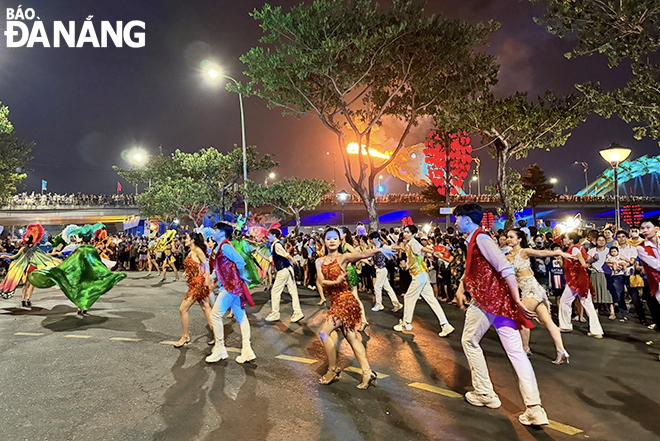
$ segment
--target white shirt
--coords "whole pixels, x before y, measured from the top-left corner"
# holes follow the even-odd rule
[[[602,267],[605,263],[606,258],[609,253],[609,249],[607,247],[602,251],[598,252],[596,246],[587,252],[588,256],[594,257],[598,254],[598,260],[596,260],[591,263],[592,271],[597,272],[603,273],[604,271]]]
[[[637,259],[638,255],[637,249],[631,245],[630,246],[627,242],[625,248],[617,243],[619,251],[619,256],[625,259],[629,260],[633,260],[633,261]],[[634,270],[634,263],[626,268],[625,275],[629,276],[633,274]]]

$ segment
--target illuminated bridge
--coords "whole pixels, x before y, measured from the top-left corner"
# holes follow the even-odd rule
[[[635,160],[622,162],[619,166],[618,179],[621,193],[625,195],[630,194],[641,194],[644,196],[660,196],[660,156],[650,157],[645,155]],[[586,187],[576,194],[576,196],[602,196],[614,190],[614,172],[612,168],[608,168],[592,182]],[[647,186],[644,181],[649,181]]]

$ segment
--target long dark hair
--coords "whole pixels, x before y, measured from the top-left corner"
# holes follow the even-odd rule
[[[205,241],[205,237],[200,233],[194,232],[192,233],[191,233],[190,237],[195,245],[199,248],[206,254],[207,253],[207,249]]]
[[[322,242],[324,251],[324,255],[327,256],[328,255],[328,251],[326,246],[325,241],[327,234],[331,232],[335,232],[340,240],[340,242],[341,242],[341,236],[340,232],[337,228],[331,227],[327,227],[329,228],[326,228],[323,234],[323,240]],[[341,254],[341,243],[340,243],[340,247],[339,251]]]
[[[345,243],[354,246],[352,233],[351,232],[346,226],[340,226],[338,230],[334,229],[339,232],[345,234]],[[340,244],[339,252],[343,254],[344,252],[343,248]],[[324,235],[324,243],[325,241],[325,233]],[[339,236],[341,242],[341,234]],[[327,228],[326,233],[328,230]]]

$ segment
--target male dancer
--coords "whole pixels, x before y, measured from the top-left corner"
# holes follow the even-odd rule
[[[427,267],[424,261],[424,253],[435,253],[432,247],[424,247],[413,237],[418,231],[416,225],[407,225],[403,231],[404,240],[408,266],[412,281],[404,297],[404,313],[403,317],[398,324],[393,327],[394,330],[399,332],[412,330],[413,326],[411,324],[416,303],[421,295],[431,308],[440,322],[441,330],[439,337],[446,337],[454,331],[454,327],[448,322],[443,310],[433,292]],[[396,249],[401,247],[392,247]]]
[[[211,321],[215,337],[215,344],[211,354],[206,358],[206,362],[212,363],[229,358],[224,342],[223,316],[230,307],[240,327],[242,338],[242,347],[241,354],[235,359],[239,363],[245,363],[257,359],[252,349],[250,339],[251,335],[249,321],[245,309],[245,304],[254,305],[245,281],[247,277],[245,273],[245,261],[232,246],[230,242],[233,232],[233,226],[224,222],[219,222],[214,226],[213,240],[219,244],[214,257],[211,258],[211,267],[214,268],[217,286],[217,297],[212,309]],[[214,286],[209,275],[207,281],[208,285],[212,290]]]
[[[384,309],[382,302],[382,290],[385,289],[389,296],[393,305],[392,312],[396,312],[403,308],[403,307],[398,300],[395,293],[390,284],[388,279],[387,258],[383,253],[376,253],[372,258],[376,271],[376,278],[374,284],[374,291],[376,299],[376,303],[372,310],[373,311],[380,311]],[[369,237],[379,249],[385,246],[380,243],[380,236],[378,232],[372,232]]]
[[[491,326],[495,327],[503,347],[518,376],[520,391],[527,409],[518,418],[523,425],[538,425],[549,424],[546,413],[542,406],[534,370],[523,348],[521,336],[518,331],[523,325],[532,326],[529,320],[536,315],[526,308],[520,298],[514,270],[491,237],[482,230],[481,225],[483,214],[482,207],[475,203],[469,203],[456,206],[453,213],[456,218],[456,225],[459,233],[468,233],[465,273],[455,296],[461,309],[467,311],[462,339],[462,345],[470,366],[473,386],[475,390],[466,393],[465,398],[471,405],[495,408],[501,407],[501,401],[493,389],[485,359],[480,343],[481,339]],[[472,300],[466,309],[465,289],[470,293]]]
[[[660,227],[660,222],[658,218],[653,219],[647,219],[642,222],[640,233],[644,238],[644,242],[637,247],[638,256],[642,263],[648,282],[651,294],[660,302],[660,245],[659,241]]]
[[[563,244],[569,254],[577,257],[577,260],[564,259],[564,265],[566,286],[560,299],[559,312],[559,327],[562,332],[572,332],[573,326],[571,320],[572,304],[578,294],[581,303],[589,317],[589,323],[590,331],[587,335],[599,339],[603,338],[603,330],[593,304],[590,279],[587,270],[588,264],[586,260],[587,256],[586,252],[583,246],[578,244],[580,238],[574,231],[563,235]]]
[[[287,287],[292,299],[293,313],[290,323],[295,323],[304,318],[300,303],[292,265],[297,264],[291,255],[287,253],[279,239],[281,238],[282,234],[278,228],[273,228],[268,231],[269,242],[271,242],[271,253],[273,261],[277,274],[271,290],[271,304],[272,310],[265,320],[268,322],[275,322],[280,320],[280,299],[285,286]]]

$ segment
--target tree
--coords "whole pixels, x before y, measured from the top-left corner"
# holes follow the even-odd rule
[[[326,181],[319,179],[301,179],[296,177],[292,177],[267,185],[248,182],[247,199],[250,204],[257,205],[270,205],[274,207],[282,213],[290,216],[294,216],[296,223],[296,233],[299,229],[301,224],[300,219],[300,213],[305,210],[313,210],[319,205],[323,196],[333,191],[333,186]]]
[[[13,134],[5,132],[0,134],[0,200],[5,200],[16,192],[16,187],[19,182],[27,176],[25,173],[26,169],[26,165],[32,158],[30,155],[34,144],[20,139]]]
[[[505,219],[505,228],[512,228],[515,220],[515,198],[524,197],[525,193],[517,190],[515,194],[511,194],[509,185],[518,183],[518,178],[513,179],[509,174],[508,162],[513,158],[519,159],[527,156],[529,150],[541,148],[548,150],[553,147],[563,146],[571,135],[569,131],[585,120],[589,111],[585,98],[569,95],[560,99],[549,91],[534,102],[529,102],[526,93],[519,92],[504,98],[497,98],[490,92],[473,100],[464,102],[452,107],[448,107],[436,115],[436,124],[439,129],[454,133],[460,131],[479,134],[488,147],[489,152],[497,161],[497,183],[492,189],[499,194]]]
[[[510,210],[514,215],[512,221],[505,217],[505,231],[514,227],[515,213],[523,210],[526,206],[534,191],[525,189],[520,181],[521,175],[515,170],[509,167],[506,174],[507,199],[504,203],[502,199],[502,191],[498,188],[499,184],[492,183],[486,186],[486,190],[494,197],[500,196],[500,205],[497,209],[498,216],[506,213],[506,210]]]
[[[595,112],[607,119],[616,114],[627,123],[636,122],[644,124],[634,128],[635,138],[640,139],[646,135],[654,139],[660,138],[660,67],[653,63],[660,48],[660,4],[657,0],[615,1],[595,0],[581,1],[546,0],[547,6],[546,15],[541,19],[535,19],[536,22],[546,24],[547,32],[563,37],[568,35],[577,36],[576,43],[572,51],[566,54],[567,58],[600,54],[607,56],[610,68],[618,67],[621,61],[630,60],[631,77],[624,87],[610,91],[603,90],[599,83],[586,83],[575,86],[595,105]],[[530,0],[535,3],[541,0]]]
[[[260,24],[264,32],[260,45],[249,50],[241,59],[247,66],[246,74],[252,79],[245,87],[229,88],[266,99],[270,108],[281,107],[285,115],[318,117],[324,126],[335,134],[349,184],[360,196],[368,213],[371,230],[378,229],[378,214],[375,196],[375,179],[400,152],[412,127],[425,115],[433,115],[442,106],[476,96],[495,82],[497,69],[493,56],[480,51],[487,43],[487,37],[499,26],[493,22],[473,24],[426,14],[423,4],[415,4],[411,1],[394,0],[391,8],[385,10],[370,0],[318,0],[293,7],[289,13],[283,13],[281,7],[265,6],[251,14]],[[388,117],[404,122],[403,128],[398,132],[390,158],[380,163],[369,154],[374,129],[381,126]],[[348,139],[366,147],[357,149],[357,171],[346,153]]]
[[[10,134],[13,130],[13,126],[8,118],[9,110],[7,106],[3,106],[0,100],[0,133],[5,133]]]
[[[533,213],[534,225],[538,224],[537,223],[536,207],[541,204],[548,203],[554,200],[558,196],[553,189],[553,185],[549,183],[543,170],[535,163],[527,167],[524,171],[524,175],[520,178],[520,182],[525,189],[529,191],[533,191],[533,193],[529,199],[528,204],[532,209]]]

